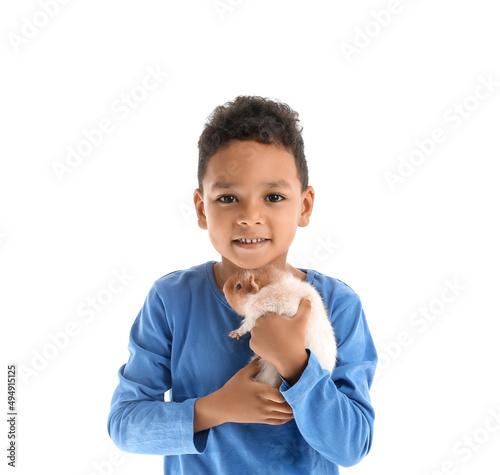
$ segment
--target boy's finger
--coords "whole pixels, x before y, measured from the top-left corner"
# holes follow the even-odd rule
[[[249,378],[253,378],[259,372],[261,368],[260,367],[259,358],[255,358],[248,364],[243,369]]]
[[[281,425],[293,419],[293,417],[289,417],[287,418],[281,419],[271,418],[267,419],[266,424],[273,425]]]
[[[294,318],[308,318],[311,311],[311,296],[309,295],[304,297],[300,300],[300,302],[297,311],[297,312]]]
[[[268,387],[263,389],[264,392],[262,394],[267,400],[280,404],[286,403],[286,400],[279,390],[279,389],[266,385]]]
[[[290,405],[286,401],[285,399],[281,400],[274,396],[269,397],[264,397],[266,411],[276,412],[282,414],[287,414],[289,415],[294,413]],[[262,400],[262,393],[261,398]]]
[[[293,414],[293,411],[291,407],[287,402],[279,403],[272,401],[268,401],[269,407],[276,412],[278,412],[284,414]]]
[[[287,404],[280,404],[272,402],[271,401],[267,407],[267,409],[273,414],[275,414],[280,417],[293,417],[293,411],[291,407]]]

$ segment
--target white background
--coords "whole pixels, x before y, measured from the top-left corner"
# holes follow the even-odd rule
[[[371,453],[357,466],[340,472],[353,475],[499,474],[500,433],[500,415],[498,275],[500,231],[498,224],[500,83],[498,5],[494,0],[454,1],[239,1],[218,13],[212,1],[70,1],[44,15],[42,5],[53,0],[2,2],[0,17],[1,43],[0,293],[2,370],[6,381],[8,362],[32,370],[18,380],[18,473],[63,475],[162,473],[162,457],[126,454],[115,448],[107,433],[106,422],[119,366],[127,360],[128,332],[154,280],[169,272],[219,258],[193,216],[192,193],[196,187],[197,141],[207,117],[216,106],[245,93],[280,99],[299,112],[316,203],[310,226],[299,230],[289,256],[291,265],[311,267],[347,282],[361,297],[381,361],[371,393],[376,412],[375,435]],[[53,164],[65,164],[68,146],[74,148],[107,117],[114,128],[59,180]],[[148,67],[170,73],[120,115],[114,108],[123,94],[138,93]],[[79,312],[88,297],[112,297],[91,320]],[[419,153],[415,140],[430,140],[434,129],[441,129],[444,138],[427,157]],[[106,291],[115,271],[132,276],[114,295]],[[386,173],[405,174],[391,190]],[[7,424],[2,424],[2,447],[7,445]],[[479,86],[481,79],[492,81],[491,92]],[[456,284],[455,293],[446,289],[446,281]],[[426,308],[429,321],[416,314]],[[50,341],[59,335],[59,349]],[[457,118],[459,106],[467,117]]]

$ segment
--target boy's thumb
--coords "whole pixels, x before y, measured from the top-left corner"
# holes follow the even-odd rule
[[[259,372],[261,368],[260,365],[260,357],[255,357],[247,366],[247,372],[249,377],[252,378]]]
[[[309,294],[300,300],[299,306],[297,310],[296,317],[300,318],[304,318],[308,319],[311,309],[312,304],[311,303],[312,298]]]

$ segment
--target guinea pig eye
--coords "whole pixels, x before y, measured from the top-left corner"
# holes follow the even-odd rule
[[[234,288],[237,290],[241,290],[242,286],[242,285],[241,283],[237,283],[236,287]]]

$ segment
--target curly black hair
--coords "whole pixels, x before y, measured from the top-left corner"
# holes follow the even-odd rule
[[[293,154],[303,193],[308,185],[308,170],[304,152],[304,145],[301,133],[303,129],[299,124],[298,113],[291,109],[287,104],[258,96],[238,96],[233,101],[217,107],[208,118],[198,142],[199,155],[198,168],[198,180],[199,190],[203,193],[202,182],[206,172],[208,161],[217,151],[221,147],[227,144],[233,139],[242,140],[253,140],[265,144],[274,144],[285,149]]]

